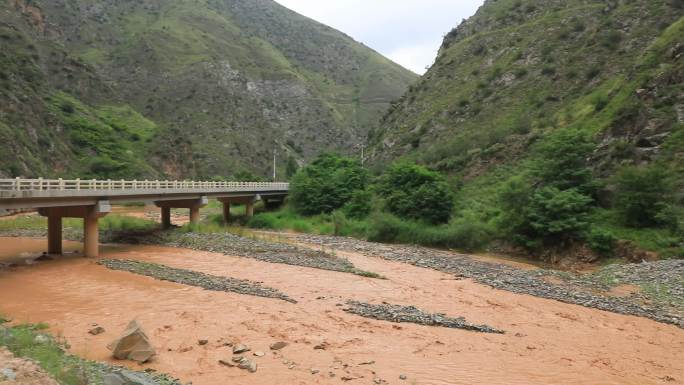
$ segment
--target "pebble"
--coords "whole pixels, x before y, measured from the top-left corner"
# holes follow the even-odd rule
[[[265,356],[265,353],[260,351],[257,351],[252,354],[257,357],[261,357]]]
[[[100,326],[93,327],[95,328],[90,329],[88,333],[92,335],[97,335],[101,334],[105,332],[105,330],[104,328]]]
[[[270,345],[270,349],[273,350],[280,350],[288,346],[288,344],[287,342],[279,341],[280,342],[276,342]]]
[[[399,376],[399,379],[402,380],[406,380],[407,378],[407,376],[403,374]]]
[[[5,380],[12,381],[16,381],[16,373],[10,368],[4,368],[0,369],[0,380]]]
[[[198,341],[198,345],[202,346],[207,345],[209,341],[206,339],[201,339],[199,340]]]

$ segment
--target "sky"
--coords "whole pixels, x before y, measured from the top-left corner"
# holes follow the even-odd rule
[[[464,19],[473,15],[484,0],[275,0],[279,3],[301,14],[339,30],[381,53],[394,61],[419,74],[423,74],[428,66],[432,65],[445,34],[458,25]]]

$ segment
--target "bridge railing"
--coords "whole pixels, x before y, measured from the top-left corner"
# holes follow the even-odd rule
[[[111,180],[77,179],[72,180],[64,179],[28,179],[16,178],[14,179],[0,179],[0,191],[45,191],[54,190],[63,191],[68,190],[72,191],[85,190],[125,190],[196,189],[260,189],[285,190],[289,189],[289,183],[279,182],[223,182],[201,181],[171,181],[149,180]]]

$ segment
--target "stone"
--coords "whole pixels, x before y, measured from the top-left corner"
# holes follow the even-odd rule
[[[235,367],[235,366],[232,362],[228,360],[221,359],[217,362],[220,364],[224,366],[231,367]]]
[[[233,347],[233,353],[235,354],[239,354],[247,352],[251,350],[250,348],[243,344],[238,344]]]
[[[399,376],[399,379],[402,380],[406,380],[407,378],[407,376],[403,374]]]
[[[146,362],[156,354],[155,349],[137,321],[133,320],[128,325],[126,329],[121,336],[108,345],[107,348],[112,351],[113,356],[117,359],[126,360],[131,360],[140,363]]]
[[[241,369],[247,370],[251,373],[253,373],[257,371],[257,364],[253,361],[249,359],[245,358],[244,358],[238,363],[238,367]]]
[[[265,356],[265,353],[260,351],[257,351],[252,354],[257,357],[261,357]]]
[[[320,370],[313,368],[311,369],[310,370],[311,374],[315,374],[314,375],[319,373],[320,371]]]
[[[242,362],[241,361],[245,358],[242,356],[234,356],[233,358],[232,356],[232,361],[236,363]]]
[[[280,342],[276,342],[270,345],[270,349],[273,350],[280,350],[287,346],[288,346],[288,344],[287,342],[279,341]]]
[[[39,334],[35,336],[34,341],[35,343],[40,344],[45,344],[49,343],[50,340],[48,336],[41,334]]]
[[[93,327],[95,328],[90,329],[88,333],[92,335],[97,335],[101,334],[105,332],[105,330],[104,328],[100,326]]]
[[[16,373],[10,368],[2,368],[4,369],[0,369],[0,379],[4,379],[10,381],[16,381]]]
[[[157,383],[146,376],[146,375],[127,370],[123,370],[116,373],[112,373],[108,374],[103,377],[103,385],[158,385]]]
[[[326,350],[329,345],[327,342],[324,342],[319,344],[315,346],[314,345],[314,350]]]
[[[201,339],[199,340],[198,341],[198,345],[202,346],[207,345],[209,341],[206,339]]]

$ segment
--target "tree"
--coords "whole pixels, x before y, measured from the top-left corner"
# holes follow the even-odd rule
[[[360,161],[332,154],[322,154],[313,163],[303,168],[295,174],[291,181],[290,188],[290,201],[297,212],[303,215],[313,215],[331,212],[342,207],[350,201],[355,192],[366,189],[368,177],[367,171],[361,166]]]
[[[575,189],[561,190],[555,187],[543,187],[535,190],[523,177],[514,177],[509,180],[500,193],[502,213],[499,224],[502,230],[509,234],[514,242],[529,249],[534,249],[546,244],[564,243],[584,237],[589,228],[588,216],[593,200],[588,196]]]
[[[293,156],[289,156],[287,160],[286,167],[286,177],[288,180],[292,178],[297,172],[299,167],[296,160]]]
[[[664,217],[668,216],[665,212],[673,201],[672,196],[673,189],[670,176],[666,171],[656,165],[648,167],[629,167],[622,170],[616,177],[616,207],[621,213],[625,224],[632,227],[645,227],[661,225],[665,222]]]
[[[554,133],[536,147],[531,169],[533,176],[537,178],[541,184],[562,190],[576,188],[585,193],[591,193],[592,188],[592,174],[589,165],[589,157],[596,146],[587,135],[577,130],[567,129]]]
[[[454,204],[452,193],[444,176],[419,165],[410,163],[397,163],[389,168],[382,178],[378,186],[378,191],[381,197],[385,199],[387,209],[392,213],[402,218],[420,220],[435,224],[448,222],[451,216]]]

